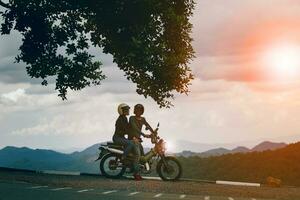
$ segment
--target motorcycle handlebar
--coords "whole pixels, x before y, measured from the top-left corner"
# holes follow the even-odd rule
[[[160,138],[157,133],[158,132],[154,132],[153,134],[152,132],[150,139],[151,137],[151,142],[154,143],[156,143]]]

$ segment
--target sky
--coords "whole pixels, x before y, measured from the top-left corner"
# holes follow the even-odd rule
[[[126,80],[123,74],[112,61],[112,57],[101,53],[101,49],[90,48],[103,64],[103,70],[108,78],[99,86],[87,88],[78,92],[69,92],[68,101],[63,101],[58,97],[53,84],[46,87],[40,85],[40,80],[28,78],[24,65],[14,63],[14,58],[18,53],[18,48],[21,43],[21,36],[15,32],[8,36],[0,36],[0,148],[7,146],[26,146],[34,148],[42,148],[66,151],[73,149],[86,147],[96,143],[110,140],[113,134],[115,121],[118,116],[117,109],[118,104],[125,102],[132,107],[139,102],[145,106],[145,119],[154,126],[160,121],[160,135],[169,142],[171,148],[175,151],[184,150],[182,144],[228,144],[232,146],[245,145],[249,147],[260,141],[266,140],[289,142],[294,142],[300,139],[300,60],[300,0],[198,0],[192,21],[193,27],[193,45],[196,57],[190,65],[195,76],[191,86],[189,95],[177,95],[173,102],[174,107],[167,109],[160,109],[152,99],[145,99],[135,93],[135,85]]]

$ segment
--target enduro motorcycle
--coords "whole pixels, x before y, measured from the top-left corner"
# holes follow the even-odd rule
[[[174,157],[165,155],[166,149],[166,145],[165,141],[158,136],[159,122],[157,127],[151,135],[151,143],[155,145],[151,150],[141,157],[139,163],[142,174],[150,174],[153,170],[154,160],[157,164],[156,167],[156,171],[160,178],[165,181],[174,181],[179,180],[182,174],[182,167],[179,161]],[[121,160],[123,153],[123,147],[119,145],[112,143],[108,143],[100,146],[99,149],[100,151],[99,156],[96,160],[100,160],[100,171],[105,177],[110,178],[119,178],[124,175],[127,169],[131,170],[132,165],[131,165],[134,155],[129,155],[127,159]]]

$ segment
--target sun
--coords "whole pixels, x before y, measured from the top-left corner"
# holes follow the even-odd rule
[[[170,141],[166,141],[166,148],[168,152],[174,152],[176,150],[175,145],[174,143]]]
[[[267,69],[270,74],[277,79],[292,79],[298,77],[299,77],[300,69],[300,46],[298,46],[291,44],[280,44],[271,47],[267,49],[263,55],[262,60],[263,58],[263,62]]]

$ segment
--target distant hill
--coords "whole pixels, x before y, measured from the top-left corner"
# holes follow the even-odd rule
[[[266,141],[260,143],[251,149],[241,146],[235,148],[231,150],[224,148],[217,148],[206,151],[199,153],[194,152],[190,151],[185,151],[178,153],[177,153],[174,155],[186,157],[194,156],[203,157],[216,156],[233,153],[239,153],[256,152],[260,152],[268,150],[273,150],[285,147],[288,144],[282,143],[278,143]]]
[[[0,166],[11,167],[21,168],[28,169],[48,169],[50,168],[54,170],[60,168],[61,165],[67,166],[71,164],[72,163],[72,159],[69,155],[56,152],[51,150],[47,150],[37,149],[36,150],[30,149],[26,147],[19,148],[8,146],[10,147],[5,147],[4,149],[0,150]]]
[[[295,185],[300,186],[299,171],[300,173],[300,142],[288,145],[282,148],[274,150],[258,151],[254,151],[246,153],[225,154],[225,155],[204,158],[200,157],[180,157],[179,159],[183,165],[183,169],[184,176],[190,178],[190,177],[211,180],[220,180],[243,181],[264,183],[266,178],[270,176],[281,179],[285,185]]]
[[[95,156],[96,158],[98,151],[99,146],[103,143],[98,143],[96,144],[95,144],[87,148],[82,151],[76,151],[70,154],[73,157],[77,157],[77,158],[81,157],[90,156]]]
[[[194,152],[190,151],[183,151],[179,153],[174,154],[177,156],[187,157],[198,156],[199,153]]]
[[[264,142],[263,142],[257,145],[250,150],[253,151],[257,151],[259,152],[269,150],[273,150],[285,147],[286,146],[288,145],[284,143],[277,143],[266,141]]]
[[[237,147],[231,150],[231,153],[245,153],[250,151],[251,150],[246,147],[240,146],[238,147]]]
[[[23,169],[44,170],[64,170],[77,171],[99,173],[98,163],[94,162],[97,157],[97,155],[99,144],[96,144],[80,152],[75,152],[71,154],[65,154],[50,150],[36,149],[32,149],[25,147],[20,148],[14,147],[6,147],[0,150],[0,166],[5,167],[19,168]]]
[[[231,152],[232,151],[225,148],[217,148],[215,149],[210,150],[200,153],[198,153],[197,156],[201,157],[205,157],[216,156],[226,154]]]

